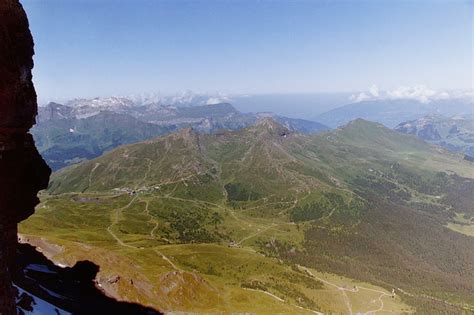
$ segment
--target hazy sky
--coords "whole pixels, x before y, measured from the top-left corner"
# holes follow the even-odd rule
[[[383,89],[422,84],[432,88],[461,89],[473,88],[473,1],[355,1],[233,1],[71,0],[21,0],[27,12],[35,41],[35,60],[34,79],[40,100],[113,95],[125,95],[138,92],[153,92],[172,93],[188,89],[198,92],[254,93],[327,92],[365,90],[374,83]]]

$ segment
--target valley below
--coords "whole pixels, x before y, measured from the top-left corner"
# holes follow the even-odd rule
[[[314,135],[294,133],[267,117],[255,125],[241,130],[202,134],[186,129],[155,139],[119,147],[95,159],[62,169],[53,175],[48,190],[40,195],[41,202],[34,215],[20,225],[21,240],[34,246],[57,265],[74,266],[77,262],[87,260],[101,267],[95,279],[98,287],[110,297],[151,307],[162,312],[285,314],[397,314],[447,312],[473,312],[474,248],[471,232],[457,229],[474,216],[472,196],[474,165],[459,156],[368,121],[358,120],[336,130]]]
[[[38,227],[34,222],[25,224],[24,231],[32,234],[21,235],[22,240],[34,245],[59,265],[72,266],[78,261],[89,260],[101,267],[97,279],[98,285],[109,296],[154,307],[164,312],[183,311],[214,313],[310,313],[371,314],[375,312],[400,313],[411,312],[412,308],[389,290],[353,279],[284,262],[276,257],[265,256],[258,243],[276,240],[303,240],[302,228],[283,220],[255,219],[221,205],[152,194],[142,194],[138,197],[125,195],[81,194],[81,198],[101,207],[114,206],[107,211],[101,211],[101,215],[89,217],[90,213],[84,212],[86,206],[74,200],[76,196],[46,197],[37,213]],[[226,229],[221,232],[231,234],[233,240],[203,244],[172,244],[164,232],[166,225],[156,213],[156,208],[149,205],[158,203],[191,207],[201,207],[222,215]],[[51,231],[51,227],[40,224],[42,217],[63,211],[59,209],[67,209],[69,220],[53,219],[66,224],[67,229],[77,231],[73,236],[70,232]],[[92,222],[77,222],[80,216],[87,216]]]

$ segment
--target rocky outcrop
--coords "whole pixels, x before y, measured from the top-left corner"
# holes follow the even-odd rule
[[[37,110],[36,94],[33,86],[31,70],[33,66],[33,42],[25,12],[18,0],[1,0],[0,5],[0,314],[5,315],[16,314],[11,278],[17,242],[17,224],[32,214],[38,201],[37,192],[41,189],[46,188],[49,179],[50,171],[37,151],[32,137],[28,132],[35,122]]]

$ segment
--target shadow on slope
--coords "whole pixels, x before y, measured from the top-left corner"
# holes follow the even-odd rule
[[[16,265],[18,269],[16,270],[14,282],[17,286],[37,297],[65,311],[75,314],[160,314],[160,312],[151,308],[135,303],[121,302],[107,296],[101,290],[96,287],[95,279],[100,267],[89,261],[78,261],[75,266],[63,268],[56,266],[42,254],[37,251],[33,246],[26,244],[19,244],[18,248]],[[24,301],[32,301],[28,298],[22,298],[19,303],[24,310],[31,309],[32,304]]]

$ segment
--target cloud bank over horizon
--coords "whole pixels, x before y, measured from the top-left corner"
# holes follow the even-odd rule
[[[414,100],[425,104],[434,101],[448,100],[455,99],[469,101],[474,101],[474,90],[454,90],[450,91],[446,90],[434,90],[424,85],[406,86],[401,86],[391,90],[380,90],[377,85],[373,84],[368,90],[359,93],[353,94],[349,97],[349,101],[356,103],[365,101],[388,100]]]

